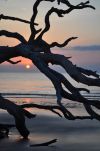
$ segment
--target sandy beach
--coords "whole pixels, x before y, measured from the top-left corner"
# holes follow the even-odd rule
[[[12,128],[10,131],[9,138],[7,138],[0,140],[0,151],[16,151],[20,150],[29,151],[33,151],[31,150],[38,151],[63,151],[99,151],[100,149],[100,122],[95,120],[81,120],[69,121],[65,119],[52,114],[48,114],[48,112],[44,111],[43,111],[38,114],[36,118],[29,120],[30,119],[26,119],[26,123],[28,128],[30,132],[29,139],[27,140],[23,140],[20,136],[16,128]],[[1,112],[0,115],[0,122],[3,123],[14,123],[13,117],[9,115],[5,112]],[[48,147],[30,147],[30,145],[34,144],[41,143],[52,140],[52,139],[58,139],[57,143],[53,144]]]

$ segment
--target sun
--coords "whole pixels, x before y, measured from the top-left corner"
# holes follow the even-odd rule
[[[25,67],[27,68],[25,69],[30,69],[31,66],[27,64]]]

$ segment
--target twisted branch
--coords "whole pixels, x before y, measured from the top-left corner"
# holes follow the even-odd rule
[[[41,40],[45,32],[46,33],[50,28],[50,23],[49,19],[51,14],[55,12],[55,14],[56,12],[59,17],[64,17],[62,15],[62,11],[56,8],[52,7],[47,13],[45,17],[45,27],[38,37],[37,39],[39,39],[40,38]]]
[[[14,116],[16,127],[21,135],[25,138],[27,138],[29,134],[29,132],[27,128],[26,129],[25,120],[25,116],[28,116],[26,117],[31,118],[35,116],[26,110],[21,108],[17,105],[7,99],[4,99],[0,94],[0,108],[5,109],[3,110],[7,110],[8,113]]]
[[[85,107],[89,115],[90,116],[77,116],[73,115],[70,111],[69,112],[67,108],[66,110],[68,111],[66,112],[59,106],[44,105],[36,104],[24,104],[19,106],[22,108],[36,108],[44,110],[47,110],[52,112],[60,117],[62,117],[62,113],[64,117],[69,120],[75,120],[80,119],[81,120],[88,119],[92,119],[90,120],[96,119],[100,121],[100,115],[96,113],[92,110],[91,106],[87,104],[83,104]],[[56,109],[56,113],[55,111]]]
[[[21,42],[25,44],[27,43],[27,42],[24,37],[20,34],[16,32],[14,33],[15,32],[11,32],[4,30],[0,30],[0,36],[4,36],[8,37],[15,38]]]
[[[92,74],[95,78],[96,77],[96,79],[94,79],[90,77],[88,77],[83,74],[78,70],[80,69],[77,69],[76,65],[73,65],[72,62],[67,59],[68,58],[62,55],[54,54],[44,54],[46,55],[42,54],[39,54],[39,55],[46,63],[50,63],[62,66],[66,71],[75,81],[91,86],[100,86],[100,79],[98,78],[97,77],[98,76],[93,73],[89,72],[91,76]]]
[[[96,73],[96,71],[93,71],[81,68],[82,67],[77,67],[78,70],[82,73],[89,76],[93,76],[97,78],[99,78],[99,74]]]
[[[68,0],[59,0],[60,2],[68,6],[69,8],[66,10],[62,10],[63,15],[64,14],[67,14],[76,9],[79,9],[90,8],[95,10],[95,7],[91,5],[87,5],[91,2],[88,1],[84,2],[82,2],[76,5],[72,5]]]
[[[68,39],[64,42],[65,43],[60,44],[56,42],[54,42],[50,44],[50,48],[55,47],[65,47],[70,41],[78,38],[79,37],[72,37]]]
[[[0,16],[0,21],[1,19],[8,20],[17,21],[22,22],[28,24],[30,24],[30,21],[25,20],[20,18],[10,16],[6,16],[2,14]],[[33,23],[33,24],[38,25],[37,23]]]
[[[44,143],[36,144],[31,145],[29,146],[33,147],[46,146],[48,146],[57,142],[57,139],[53,139],[53,140],[48,141]]]
[[[38,0],[34,3],[33,8],[33,14],[31,18],[30,23],[31,34],[29,39],[29,43],[33,43],[34,39],[36,35],[37,34],[43,29],[36,30],[34,25],[36,24],[34,24],[38,11],[38,7],[42,1],[48,1],[52,2],[55,0]]]
[[[16,61],[8,60],[6,61],[12,64],[17,64],[21,62],[21,60]]]
[[[51,14],[55,12],[59,17],[63,17],[64,14],[68,14],[69,13],[75,9],[79,9],[90,8],[95,9],[92,5],[88,5],[89,3],[89,1],[82,3],[84,2],[77,4],[79,5],[73,6],[75,5],[70,4],[70,2],[66,0],[58,0],[58,4],[60,4],[60,2],[66,4],[69,8],[67,10],[63,10],[52,7],[47,13],[45,17],[45,27],[38,37],[36,38],[38,39],[42,39],[43,35],[50,29],[50,19],[49,19],[51,15]],[[77,38],[76,36],[75,38],[73,37],[71,38],[69,38],[67,42],[67,39],[63,44],[59,44],[56,42],[55,42],[51,44],[50,43],[50,48],[55,46],[59,47],[63,47],[67,45],[69,41],[70,41]]]

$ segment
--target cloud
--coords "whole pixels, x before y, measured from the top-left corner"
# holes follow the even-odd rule
[[[86,46],[76,46],[68,48],[67,49],[73,50],[86,51],[92,51],[97,50],[95,51],[100,51],[100,45],[88,45]]]

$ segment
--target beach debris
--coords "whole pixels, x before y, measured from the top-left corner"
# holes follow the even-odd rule
[[[6,99],[0,95],[0,108],[5,109],[3,110],[7,110],[7,112],[13,116],[15,120],[15,125],[20,134],[26,139],[28,136],[29,135],[29,131],[26,127],[25,120],[25,116],[28,118],[32,118],[36,116],[37,115],[35,115],[24,109],[23,109],[16,104],[11,101],[7,99]],[[1,123],[1,128],[7,131],[5,132],[8,133],[9,131],[10,125],[8,126],[4,125],[4,127]]]
[[[57,139],[54,139],[43,143],[35,144],[30,145],[30,147],[37,147],[44,146],[48,146],[57,142]]]
[[[0,139],[3,138],[8,137],[9,133],[9,129],[13,127],[15,127],[15,125],[13,124],[1,124],[0,122]]]

